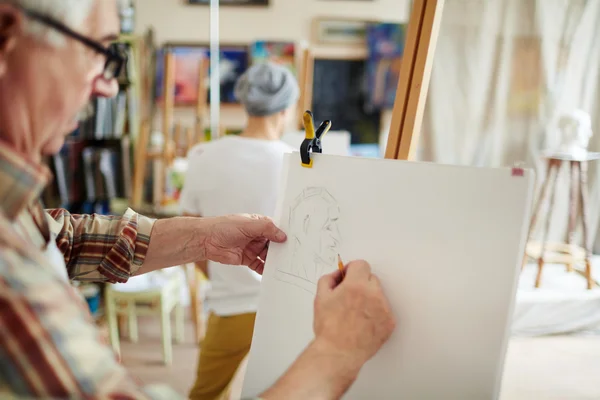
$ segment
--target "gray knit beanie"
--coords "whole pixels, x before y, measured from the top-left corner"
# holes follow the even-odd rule
[[[290,70],[283,66],[269,62],[252,65],[245,73],[241,75],[236,83],[234,91],[235,96],[244,106],[249,115],[254,116],[267,116],[285,110],[297,101],[299,96],[299,88],[296,79]]]

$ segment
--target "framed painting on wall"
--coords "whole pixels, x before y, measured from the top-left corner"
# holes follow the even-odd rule
[[[269,0],[219,0],[219,5],[226,6],[230,5],[235,6],[269,6]],[[187,4],[194,5],[210,5],[210,0],[185,0]]]
[[[315,42],[321,44],[349,45],[358,46],[365,46],[367,39],[367,29],[369,25],[368,21],[355,20],[349,19],[325,18],[318,18],[313,21],[313,34]]]
[[[169,44],[157,51],[156,80],[156,101],[162,103],[164,78],[164,55],[166,51],[171,51],[175,56],[175,106],[187,106],[196,105],[198,98],[198,86],[199,69],[203,59],[210,58],[210,50],[208,45],[201,44],[197,45],[191,44]],[[222,103],[237,103],[234,93],[235,82],[247,70],[249,60],[248,47],[244,45],[223,45],[220,49],[220,60],[219,64],[220,74],[220,98]],[[206,80],[207,87],[209,88],[210,70]]]
[[[296,56],[295,51],[296,47],[294,42],[255,41],[251,46],[250,51],[251,64],[254,64],[267,61],[286,66],[289,69],[296,75],[297,71],[296,62]]]
[[[202,47],[184,46],[186,47],[171,47],[157,49],[156,62],[156,99],[159,104],[163,101],[164,79],[164,58],[167,51],[171,51],[174,55],[175,60],[174,64],[175,70],[175,105],[180,106],[192,105],[196,104],[198,97],[198,87],[199,69],[203,60],[207,55],[206,49]]]
[[[392,109],[394,105],[403,53],[406,34],[406,26],[401,24],[389,23],[379,23],[375,24],[370,24],[367,29],[368,56],[367,67],[367,82],[369,97],[368,106],[373,109]]]

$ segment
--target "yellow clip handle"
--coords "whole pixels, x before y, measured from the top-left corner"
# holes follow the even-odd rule
[[[309,111],[305,111],[304,115],[303,116],[303,121],[305,129],[305,135],[306,139],[314,139],[315,137],[315,130],[313,118],[312,113]]]
[[[315,130],[313,116],[311,112],[307,110],[303,115],[303,122],[305,129],[305,140],[311,140],[315,139],[316,135]],[[302,163],[301,165],[306,168],[312,168],[313,162],[311,158],[308,164]]]
[[[313,164],[313,162],[312,158],[311,158],[308,164],[301,163],[301,166],[307,168],[312,168]]]

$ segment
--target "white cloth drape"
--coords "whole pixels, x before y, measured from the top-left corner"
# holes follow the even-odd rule
[[[482,166],[502,166],[522,161],[536,169],[539,181],[544,177],[546,165],[540,158],[541,151],[557,144],[558,138],[555,126],[558,114],[578,107],[592,114],[594,135],[590,142],[590,151],[600,151],[600,98],[600,1],[592,0],[446,0],[437,44],[424,120],[420,155],[423,160],[454,164]],[[563,241],[567,224],[568,196],[567,174],[563,171],[560,177],[549,239]],[[589,167],[591,235],[595,236],[600,216],[600,162]]]

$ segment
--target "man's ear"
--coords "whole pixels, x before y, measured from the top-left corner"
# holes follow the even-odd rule
[[[8,56],[14,48],[16,44],[18,36],[22,28],[23,21],[22,18],[22,13],[15,7],[9,4],[4,3],[0,3],[0,76],[4,74],[6,70]]]

